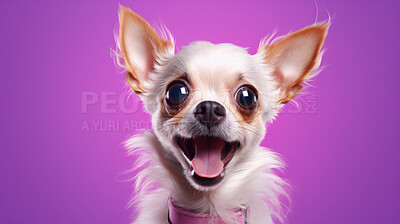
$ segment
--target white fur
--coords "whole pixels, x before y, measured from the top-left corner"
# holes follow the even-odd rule
[[[136,170],[141,170],[136,177],[136,200],[140,214],[134,223],[161,223],[165,221],[167,216],[167,199],[170,195],[181,207],[199,212],[218,215],[228,223],[233,223],[230,210],[246,205],[250,207],[250,217],[251,223],[273,223],[273,220],[282,222],[285,214],[281,198],[287,198],[286,184],[276,173],[284,167],[283,163],[278,155],[264,148],[258,146],[265,133],[264,123],[275,117],[282,105],[275,103],[277,95],[275,84],[272,78],[265,75],[271,71],[262,61],[261,55],[251,56],[242,48],[229,44],[214,45],[208,42],[194,42],[175,55],[164,55],[156,69],[145,84],[149,91],[141,96],[148,110],[153,116],[154,132],[148,132],[144,135],[131,138],[125,143],[131,153],[138,156]],[[239,140],[243,143],[243,147],[226,168],[226,178],[215,188],[202,191],[194,188],[186,178],[188,167],[185,167],[185,159],[171,142],[174,134],[178,133],[183,136],[189,136],[184,127],[193,119],[191,113],[186,114],[182,121],[181,127],[171,124],[167,121],[160,121],[160,114],[162,109],[159,104],[154,103],[163,93],[168,82],[171,77],[179,71],[201,76],[204,82],[199,95],[189,111],[193,110],[197,103],[203,100],[210,99],[218,101],[228,109],[232,109],[232,105],[220,95],[215,94],[214,90],[223,88],[224,82],[220,82],[218,73],[227,69],[230,74],[244,74],[257,89],[271,91],[260,92],[259,96],[263,106],[260,126],[256,126],[235,122],[232,114],[228,112],[225,133],[220,133],[228,140]],[[210,89],[210,85],[217,85]],[[208,74],[205,78],[202,74]],[[201,66],[205,64],[210,66]]]
[[[250,209],[250,222],[253,224],[260,223],[273,223],[273,220],[282,222],[285,209],[282,205],[282,199],[288,199],[287,191],[287,185],[276,173],[284,168],[284,164],[278,155],[265,148],[257,147],[252,154],[239,163],[230,165],[229,167],[231,175],[223,180],[222,184],[212,191],[203,193],[193,188],[187,183],[183,181],[175,181],[182,178],[184,171],[171,154],[165,152],[165,150],[152,131],[133,137],[126,141],[126,146],[131,154],[137,157],[138,162],[134,168],[136,170],[141,170],[136,177],[136,195],[133,204],[137,203],[140,213],[134,223],[165,223],[168,209],[167,202],[169,196],[178,201],[180,206],[205,213],[217,214],[223,218],[229,223],[233,223],[229,211],[242,205],[247,205]],[[165,164],[161,163],[162,160]]]
[[[283,222],[288,200],[288,185],[278,174],[285,166],[280,156],[263,147],[259,146],[266,132],[265,124],[272,121],[284,105],[278,102],[283,92],[274,74],[278,68],[287,82],[297,80],[308,62],[312,60],[310,52],[314,52],[318,44],[316,39],[295,38],[282,48],[273,60],[274,64],[267,64],[265,57],[269,52],[262,50],[254,55],[247,54],[246,49],[230,44],[214,44],[202,41],[192,43],[176,54],[171,48],[163,52],[146,52],[156,49],[151,47],[143,48],[142,44],[147,41],[146,32],[141,32],[143,28],[134,23],[143,19],[132,14],[136,20],[128,21],[126,27],[130,30],[122,37],[126,45],[127,56],[122,55],[119,42],[115,51],[117,62],[132,74],[141,73],[137,78],[138,84],[143,91],[140,96],[147,110],[152,116],[153,129],[141,135],[134,136],[126,141],[126,145],[131,155],[135,156],[137,161],[133,169],[137,174],[135,178],[135,196],[131,203],[140,211],[134,223],[158,224],[166,223],[168,211],[168,198],[171,197],[177,205],[191,211],[219,216],[228,224],[236,223],[231,211],[245,205],[250,208],[249,224]],[[226,166],[223,180],[214,186],[208,187],[197,185],[190,176],[188,160],[176,145],[174,137],[178,135],[188,138],[208,134],[227,140],[240,142],[240,149]],[[186,112],[178,119],[164,116],[165,110],[159,102],[163,99],[168,85],[181,74],[186,74],[192,82],[190,88],[190,102],[185,106]],[[257,89],[260,114],[248,122],[238,119],[236,105],[232,103],[233,91],[245,83],[251,85]],[[212,133],[196,121],[193,111],[197,104],[207,99],[220,103],[227,111],[225,121],[216,127]],[[154,62],[144,61],[149,55],[156,55]],[[153,71],[144,72],[144,66],[150,68],[154,65]],[[172,41],[174,40],[167,29],[165,35]],[[270,39],[261,41],[260,46],[267,45]],[[320,61],[320,55],[314,69],[318,68]],[[124,8],[123,16],[130,13]],[[129,71],[135,67],[136,71]]]

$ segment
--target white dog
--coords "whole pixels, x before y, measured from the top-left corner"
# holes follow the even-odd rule
[[[273,119],[285,104],[292,100],[303,89],[302,82],[316,73],[321,59],[321,50],[330,22],[315,24],[281,38],[277,41],[271,43],[267,40],[262,41],[255,56],[248,54],[245,49],[231,44],[214,44],[202,41],[191,43],[178,53],[174,53],[174,41],[168,30],[160,37],[152,27],[142,18],[127,8],[121,7],[119,12],[120,28],[118,50],[122,65],[127,71],[127,83],[143,102],[148,113],[152,115],[153,130],[142,135],[133,137],[126,142],[130,152],[138,156],[137,167],[141,168],[136,177],[136,199],[138,214],[135,223],[155,224],[168,223],[178,224],[185,223],[266,223],[283,222],[283,198],[287,197],[286,183],[275,173],[285,166],[278,155],[259,145],[266,131],[265,124]]]

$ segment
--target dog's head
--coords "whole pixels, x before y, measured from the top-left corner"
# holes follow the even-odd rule
[[[250,55],[243,48],[230,44],[212,44],[208,42],[195,42],[186,47],[178,53],[174,54],[174,42],[168,30],[162,39],[143,18],[126,8],[120,7],[120,48],[127,71],[127,82],[134,92],[140,96],[152,118],[155,133],[165,148],[165,153],[171,154],[182,165],[184,178],[198,190],[207,190],[217,186],[226,177],[230,175],[235,165],[240,164],[253,151],[263,138],[265,133],[265,124],[277,114],[283,105],[295,97],[303,89],[301,84],[314,69],[319,66],[321,49],[329,25],[325,23],[315,24],[288,35],[273,44],[262,42],[256,55]]]

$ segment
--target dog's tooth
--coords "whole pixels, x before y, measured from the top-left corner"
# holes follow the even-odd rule
[[[189,173],[191,176],[194,176],[195,172],[194,174],[194,170],[192,166],[191,167]]]
[[[189,174],[192,176],[194,176],[194,169],[192,165],[190,165]]]

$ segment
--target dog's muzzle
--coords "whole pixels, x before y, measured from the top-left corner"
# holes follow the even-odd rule
[[[226,117],[226,110],[220,103],[213,101],[203,101],[197,105],[193,112],[194,117],[198,121],[200,126],[205,126],[207,131],[200,133],[190,138],[178,136],[176,138],[176,142],[183,154],[190,167],[190,175],[197,184],[204,186],[211,186],[217,184],[224,178],[226,166],[231,160],[240,146],[239,141],[227,141],[215,133],[218,133],[217,129],[224,121]]]

